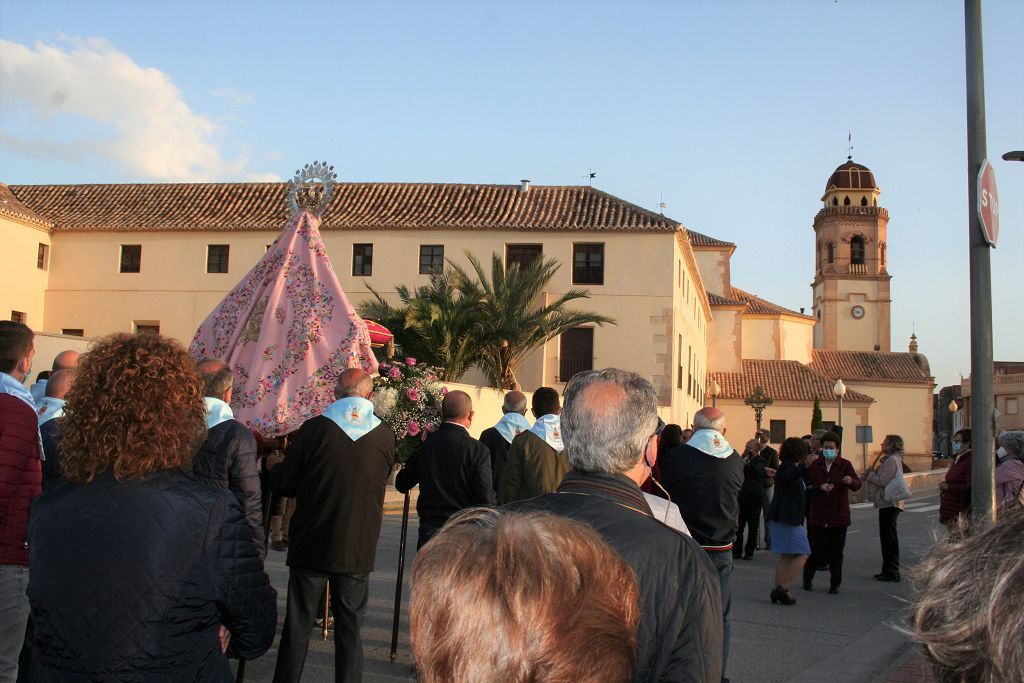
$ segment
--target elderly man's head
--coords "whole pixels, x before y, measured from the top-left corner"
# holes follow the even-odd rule
[[[337,399],[352,397],[357,397],[367,399],[373,394],[373,380],[371,376],[362,370],[353,368],[342,372],[337,381],[334,392]]]
[[[80,355],[79,351],[70,350],[66,350],[57,354],[54,359],[52,365],[52,371],[57,372],[55,371],[66,369],[76,368]]]
[[[719,432],[723,434],[726,432],[725,423],[725,415],[723,411],[715,407],[707,407],[697,411],[694,417],[694,430],[709,429]]]
[[[447,422],[456,422],[468,427],[470,425],[473,415],[473,410],[472,399],[465,391],[455,390],[447,393],[443,399],[441,409],[442,415],[442,419]]]
[[[226,362],[215,359],[203,359],[196,365],[204,384],[204,396],[219,399],[230,403],[233,380],[233,373],[230,367]]]
[[[655,434],[658,424],[656,392],[649,382],[633,372],[611,368],[603,370],[579,373],[572,378],[566,387],[564,396],[565,402],[561,415],[561,425],[566,457],[570,465],[577,471],[623,474],[636,467]]]
[[[72,369],[65,369],[54,372],[50,375],[45,388],[45,396],[58,399],[64,399],[73,382],[76,371],[73,367]]]
[[[517,413],[521,415],[525,415],[527,404],[527,400],[526,396],[523,392],[514,390],[505,394],[502,407],[503,413]]]

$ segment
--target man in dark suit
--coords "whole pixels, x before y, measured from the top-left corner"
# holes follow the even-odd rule
[[[769,445],[770,433],[766,430],[759,430],[755,435],[761,445],[760,455],[764,460],[768,469],[772,470],[765,479],[762,495],[763,535],[765,550],[771,549],[771,539],[769,527],[769,510],[774,490],[774,471],[778,469],[781,463],[777,451]]]
[[[456,390],[448,393],[442,401],[442,424],[428,438],[422,450],[412,456],[396,477],[395,487],[404,494],[418,484],[420,489],[417,505],[419,521],[417,550],[423,546],[444,524],[453,514],[466,507],[495,504],[489,451],[481,442],[471,437],[468,431],[474,414],[471,397],[465,392]]]
[[[510,391],[505,394],[502,407],[503,416],[495,426],[481,432],[480,441],[490,450],[493,488],[500,504],[502,500],[503,471],[507,458],[509,447],[515,437],[523,431],[530,429],[530,425],[525,416],[527,405],[527,397],[522,391]]]
[[[335,390],[336,400],[319,415],[303,423],[281,462],[279,456],[268,458],[271,491],[276,495],[296,498],[297,507],[290,524],[288,558],[290,571],[286,615],[274,677],[275,683],[300,681],[316,607],[329,578],[335,625],[335,681],[362,681],[363,657],[360,630],[368,598],[368,573],[372,571],[381,527],[386,482],[395,459],[395,435],[374,413],[369,399],[373,392],[373,379],[360,369],[349,369],[340,375]]]

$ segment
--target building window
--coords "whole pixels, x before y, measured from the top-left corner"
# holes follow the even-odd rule
[[[851,239],[851,263],[855,265],[864,264],[865,260],[865,249],[863,237],[856,236]]]
[[[573,244],[573,284],[581,284],[604,285],[604,243],[600,244]]]
[[[229,265],[229,245],[208,245],[208,249],[206,273],[228,273]]]
[[[23,312],[12,310],[11,312],[10,321],[23,324],[27,324],[27,315]]]
[[[687,394],[692,397],[694,395],[693,386],[694,385],[693,378],[693,348],[688,346],[688,364],[687,373],[688,377],[687,384]]]
[[[506,246],[506,271],[510,268],[513,263],[518,263],[521,269],[530,265],[535,261],[542,257],[543,250],[542,245],[536,244],[511,244]]]
[[[372,275],[372,268],[373,248],[373,244],[353,244],[352,276],[368,276]]]
[[[879,247],[880,249],[880,257],[881,267],[885,269],[886,263],[886,243],[881,243]]]
[[[682,357],[683,345],[683,339],[682,335],[678,335],[678,352],[677,377],[677,389],[682,389],[683,383],[683,376],[684,370]]]
[[[134,321],[133,325],[135,333],[146,333],[159,334],[160,330],[160,325],[159,321]]]
[[[61,334],[68,336],[84,337],[84,328],[61,328]]]
[[[37,253],[37,268],[41,270],[48,270],[48,256],[49,246],[43,243],[39,243]]]
[[[834,206],[838,206],[838,199],[837,197],[833,197],[832,201],[832,205]]]
[[[580,372],[588,371],[593,369],[593,328],[573,328],[561,334],[560,349],[559,382],[568,382],[571,377]]]
[[[443,245],[421,245],[419,256],[419,273],[424,274],[439,273],[443,271],[444,256],[444,249]]]
[[[866,197],[862,197],[861,202],[861,206],[868,206],[868,202]]]
[[[770,442],[773,443],[782,443],[786,438],[786,420],[769,420]]]
[[[851,203],[849,196],[845,196],[847,197],[844,197],[844,203],[843,201],[844,206],[849,206]]]
[[[120,273],[139,273],[141,269],[141,245],[121,245],[120,264]]]
[[[1005,410],[1007,414],[1012,414],[1014,415],[1018,413],[1018,399],[1008,397],[1005,401]]]
[[[827,262],[830,264],[834,263],[834,242],[829,242],[827,246]]]

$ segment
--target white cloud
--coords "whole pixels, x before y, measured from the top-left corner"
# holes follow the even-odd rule
[[[225,99],[237,105],[248,105],[255,103],[255,97],[250,93],[241,92],[230,86],[224,86],[211,91],[211,95],[218,98]]]
[[[156,180],[190,181],[279,179],[276,175],[251,171],[247,151],[234,160],[226,159],[217,145],[218,126],[209,118],[193,112],[167,74],[157,69],[143,67],[102,39],[67,39],[67,48],[38,42],[32,47],[0,39],[0,90],[8,110],[16,103],[26,104],[34,115],[38,129],[32,139],[19,139],[7,133],[0,135],[0,144],[17,153],[65,160],[84,159],[97,155],[116,161],[130,174]],[[84,137],[66,142],[69,117],[86,121]]]

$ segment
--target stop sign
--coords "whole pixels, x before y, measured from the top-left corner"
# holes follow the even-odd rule
[[[999,229],[999,201],[994,168],[984,159],[979,170],[977,194],[977,209],[983,236],[990,246],[995,247],[997,241]]]

